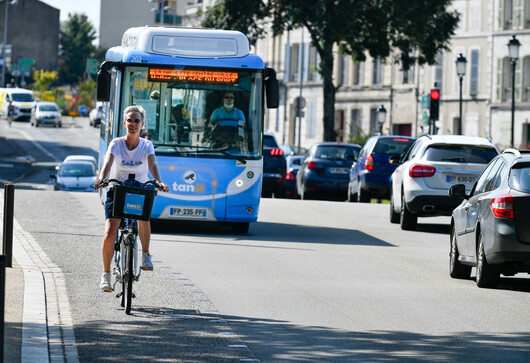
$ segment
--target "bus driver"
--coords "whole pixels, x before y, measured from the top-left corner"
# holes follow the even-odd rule
[[[245,135],[245,117],[242,111],[234,106],[234,92],[225,92],[223,95],[223,105],[220,107],[214,110],[210,118],[210,122],[213,126],[212,135],[215,144],[224,144],[227,146],[234,146],[244,139]]]

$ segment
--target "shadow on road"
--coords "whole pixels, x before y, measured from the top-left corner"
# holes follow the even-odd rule
[[[357,230],[316,226],[296,225],[278,223],[258,222],[251,225],[249,232],[243,235],[233,234],[237,238],[240,236],[242,240],[249,241],[263,241],[296,242],[327,244],[356,245],[390,247],[394,245],[365,233]],[[169,222],[161,221],[152,221],[153,231],[159,233],[203,235],[217,235],[220,233],[232,234],[230,226],[225,226],[214,223],[174,221]]]
[[[530,333],[508,332],[503,334],[467,332],[452,334],[427,334],[405,331],[346,331],[317,326],[303,326],[291,324],[287,321],[238,316],[222,316],[237,333],[239,337],[225,337],[207,332],[223,331],[227,326],[211,325],[211,316],[191,311],[183,311],[168,309],[137,308],[136,314],[126,321],[93,321],[76,327],[76,338],[81,362],[109,361],[119,357],[120,361],[148,361],[155,357],[157,361],[223,362],[239,361],[237,355],[242,353],[235,348],[218,350],[222,346],[226,347],[230,344],[241,344],[240,338],[249,348],[254,358],[264,362],[292,361],[309,362],[441,361],[463,362],[471,360],[486,361],[528,362],[530,355],[529,345]],[[189,315],[184,319],[175,318],[182,314]],[[89,339],[97,336],[97,340]]]
[[[450,233],[450,224],[422,224],[418,223],[416,230],[417,231],[429,233],[440,234],[444,234],[449,235]]]

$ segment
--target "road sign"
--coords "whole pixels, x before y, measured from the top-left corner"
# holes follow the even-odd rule
[[[96,74],[98,71],[98,64],[97,59],[95,59],[87,58],[86,63],[86,72],[89,73]]]
[[[31,65],[33,65],[35,61],[33,60],[35,59],[30,59],[20,58],[18,64],[19,71],[24,72],[29,72],[30,70]]]
[[[421,99],[421,108],[424,109],[428,109],[429,107],[430,95],[423,95]]]

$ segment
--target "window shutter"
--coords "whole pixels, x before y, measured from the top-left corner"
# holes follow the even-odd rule
[[[471,53],[471,57],[470,80],[470,87],[469,92],[472,96],[478,94],[479,70],[479,50],[472,50]]]
[[[496,93],[496,97],[497,101],[501,102],[502,100],[502,87],[503,89],[502,74],[503,62],[502,58],[498,58],[497,61],[497,72]]]
[[[523,0],[513,0],[513,17],[512,19],[513,25],[512,29],[522,29],[523,27],[523,17],[524,13],[523,4]]]
[[[522,100],[522,67],[522,59],[521,59],[516,63],[515,74],[515,98],[518,102]]]
[[[502,0],[499,0],[498,17],[498,29],[501,30],[505,29],[504,8],[505,4],[503,3],[506,1]]]

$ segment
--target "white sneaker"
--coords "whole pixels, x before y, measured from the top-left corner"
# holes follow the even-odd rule
[[[151,255],[148,253],[142,253],[142,269],[145,270],[153,270],[153,265],[151,259]]]
[[[112,291],[111,278],[111,274],[108,272],[104,272],[106,273],[103,273],[100,284],[100,288],[105,292],[110,292]]]

